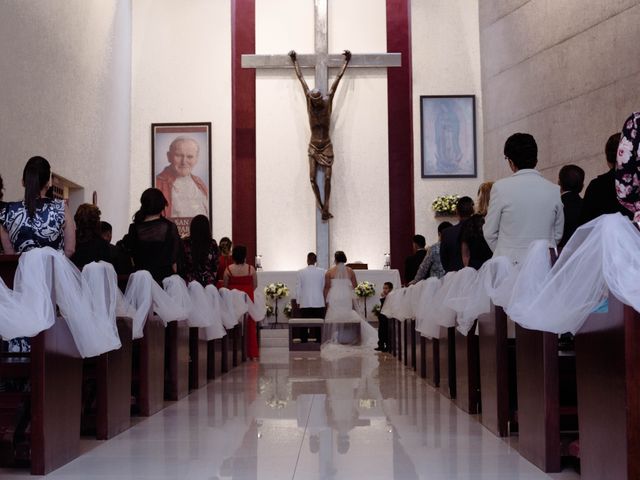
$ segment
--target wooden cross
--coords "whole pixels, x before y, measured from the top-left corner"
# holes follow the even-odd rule
[[[315,31],[314,54],[297,54],[298,65],[302,68],[315,68],[315,86],[323,95],[327,95],[329,71],[330,68],[342,68],[345,57],[341,54],[328,54],[328,0],[314,0]],[[401,67],[401,53],[374,53],[372,54],[352,54],[349,64],[349,68],[368,68]],[[288,54],[272,55],[250,55],[246,54],[241,56],[241,62],[242,68],[269,69],[294,68]],[[329,223],[322,220],[320,211],[316,208],[316,251],[319,267],[328,268],[329,264]],[[323,172],[319,170],[317,180],[323,203],[324,201],[324,177]]]

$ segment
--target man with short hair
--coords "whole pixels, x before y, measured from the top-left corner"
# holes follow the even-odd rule
[[[200,150],[199,144],[193,137],[179,136],[171,142],[167,155],[168,165],[161,173],[156,176],[156,188],[162,191],[168,203],[164,213],[167,218],[192,218],[200,214],[209,216],[208,188],[204,181],[191,172],[198,162]]]
[[[414,279],[407,285],[412,285],[429,277],[442,278],[446,273],[442,266],[440,254],[440,248],[442,237],[442,232],[453,225],[447,221],[443,221],[437,226],[438,237],[438,241],[430,246],[427,250],[425,257],[420,265]]]
[[[564,247],[575,231],[580,225],[581,212],[583,200],[580,195],[584,185],[585,172],[582,168],[576,165],[565,165],[560,169],[558,182],[561,190],[561,199],[563,204],[564,224],[563,236],[557,247]]]
[[[471,217],[474,213],[474,204],[473,199],[468,196],[463,196],[458,201],[456,207],[456,212],[459,222],[455,225],[447,228],[442,231],[442,239],[440,243],[440,256],[442,266],[445,272],[457,271],[464,268],[461,249],[462,247],[460,239],[463,222]]]
[[[300,313],[302,318],[324,318],[326,311],[323,291],[325,286],[325,270],[316,266],[317,258],[316,253],[310,252],[307,256],[307,267],[298,271],[296,289],[296,302],[300,308]]]
[[[427,252],[425,248],[426,242],[424,235],[414,235],[412,240],[413,254],[407,257],[405,260],[404,279],[406,284],[413,280],[418,270],[418,269],[425,257]]]
[[[604,214],[609,214],[618,212],[630,217],[630,213],[618,202],[615,184],[615,169],[619,143],[621,138],[621,133],[619,132],[610,136],[607,141],[604,149],[608,171],[592,180],[586,188],[584,196],[581,214],[581,224],[586,223]]]
[[[531,243],[536,240],[546,240],[550,247],[555,247],[562,237],[564,224],[563,207],[558,186],[548,181],[536,170],[538,149],[534,138],[530,134],[516,133],[507,139],[504,149],[505,158],[514,174],[509,177],[496,181],[492,187],[488,211],[483,228],[484,237],[496,256],[507,256],[515,263],[522,262]]]

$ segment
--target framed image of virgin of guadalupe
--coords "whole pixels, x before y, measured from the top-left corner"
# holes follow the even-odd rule
[[[211,191],[212,178],[211,173],[211,122],[200,123],[152,123],[152,185],[162,191],[168,203],[163,215],[176,223],[181,236],[188,236],[191,219],[197,215],[203,214],[211,219],[210,213],[212,208]]]
[[[477,177],[476,146],[475,95],[463,95],[461,96],[420,96],[422,178],[439,178],[466,177],[473,178]]]

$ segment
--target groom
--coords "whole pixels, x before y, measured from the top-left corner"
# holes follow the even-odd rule
[[[307,254],[307,267],[298,271],[296,290],[296,301],[300,308],[301,318],[324,318],[326,313],[325,302],[323,293],[325,284],[325,270],[316,266],[317,258],[315,253],[311,252]]]

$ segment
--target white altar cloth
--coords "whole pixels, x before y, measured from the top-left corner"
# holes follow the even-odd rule
[[[263,292],[265,287],[271,283],[282,282],[286,284],[290,291],[289,296],[278,301],[278,323],[286,323],[287,319],[283,312],[284,306],[295,298],[296,292],[297,271],[257,271],[257,278],[258,284],[256,291]],[[367,316],[370,321],[373,317],[371,311],[375,304],[379,304],[379,297],[385,282],[390,282],[394,285],[394,289],[401,287],[401,280],[399,271],[395,269],[388,270],[354,270],[358,282],[369,281],[375,285],[375,295],[367,299],[366,306],[368,312]],[[264,319],[268,322],[272,322],[274,317]],[[362,315],[365,312],[359,311]]]

